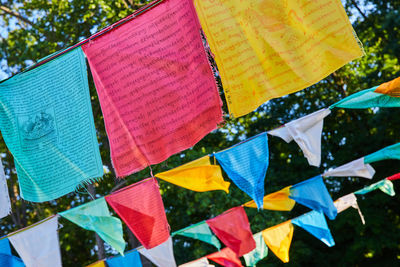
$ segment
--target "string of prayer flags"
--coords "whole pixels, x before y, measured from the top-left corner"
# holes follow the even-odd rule
[[[231,209],[218,216],[213,218],[206,221],[211,229],[221,241],[235,253],[240,257],[256,248],[256,244],[253,237],[247,215],[243,207],[239,206]]]
[[[321,162],[321,139],[323,127],[323,119],[331,113],[331,109],[323,109],[313,113],[290,122],[279,128],[275,130],[269,131],[268,134],[279,137],[283,139],[288,143],[294,140],[302,150],[310,165],[319,167]]]
[[[0,219],[10,214],[11,212],[11,204],[10,200],[9,195],[6,178],[3,165],[1,159],[0,160]]]
[[[147,179],[120,190],[110,195],[105,197],[109,204],[119,216],[123,220],[145,248],[150,249],[155,247],[167,241],[170,236],[169,229],[169,225],[166,216],[164,206],[156,179],[152,178]]]
[[[394,97],[400,97],[400,77],[397,78],[392,80],[388,82],[382,84],[374,91],[377,93],[385,94]]]
[[[321,175],[324,177],[348,177],[352,176],[361,177],[369,179],[372,179],[375,173],[374,169],[370,164],[366,164],[364,158],[361,158],[341,166],[325,172],[325,173]]]
[[[214,154],[220,164],[229,177],[238,187],[252,198],[260,210],[263,206],[264,188],[264,182],[269,163],[268,137],[266,133],[263,133],[236,145],[230,148]]]
[[[199,259],[185,264],[179,265],[179,267],[216,267],[213,265],[211,265],[206,257],[204,257]]]
[[[142,267],[142,263],[138,251],[134,250],[127,253],[123,256],[118,256],[107,259],[106,262],[108,266],[109,267]]]
[[[320,240],[328,246],[331,247],[335,245],[335,243],[327,223],[324,214],[318,211],[312,211],[291,220],[292,224],[296,225],[302,228]]]
[[[391,196],[395,196],[395,193],[393,184],[390,180],[384,179],[380,181],[355,192],[354,194],[362,195],[378,189],[379,189],[383,192]]]
[[[252,251],[248,253],[243,256],[245,260],[246,264],[246,266],[256,266],[257,263],[268,255],[268,249],[267,245],[266,245],[261,231],[258,233],[254,234],[253,237],[256,243],[256,248]]]
[[[8,238],[11,243],[22,259],[25,265],[29,267],[61,267],[62,265],[58,234],[58,215],[55,215],[44,220],[34,225],[30,228],[25,229],[19,232],[9,235]]]
[[[289,251],[291,243],[293,236],[294,228],[290,220],[275,226],[269,228],[262,231],[263,238],[268,247],[279,259],[285,263],[289,262]]]
[[[335,219],[337,214],[337,210],[334,205],[331,197],[325,185],[321,176],[317,176],[307,180],[294,185],[290,189],[290,198],[301,204],[314,210],[323,212],[331,220]]]
[[[205,221],[196,224],[188,227],[178,231],[174,232],[173,235],[178,235],[185,236],[190,238],[197,239],[210,244],[214,246],[220,251],[221,245],[218,239],[211,231],[211,230],[208,225]]]
[[[210,165],[210,156],[206,156],[201,158],[178,167],[168,171],[157,174],[155,176],[166,181],[193,191],[202,192],[217,190],[222,190],[229,194],[229,189],[230,183],[223,180],[221,167],[217,165]]]
[[[150,249],[142,248],[137,251],[148,259],[154,264],[159,267],[176,267],[176,264],[173,251],[173,245],[172,238],[168,238],[164,243],[155,247]]]
[[[337,209],[338,213],[339,213],[351,207],[356,208],[360,216],[362,223],[365,224],[365,220],[363,215],[358,205],[357,199],[353,192],[340,198],[335,201],[334,204]]]
[[[158,164],[172,155],[193,146],[207,134],[216,129],[218,124],[222,122],[222,103],[200,34],[201,28],[190,0],[169,0],[161,3],[139,16],[83,45],[83,49],[89,61],[100,102],[110,143],[112,161],[117,175],[121,177],[137,172],[152,164]]]
[[[9,267],[25,267],[25,265],[21,259],[10,254],[4,254],[0,253],[0,266]]]
[[[343,6],[339,0],[307,1],[309,0],[291,1],[259,0],[253,1],[232,0],[228,1],[220,0],[194,0],[195,7],[218,66],[230,113],[235,117],[240,117],[252,111],[268,100],[301,90],[316,83],[352,60],[363,56],[363,51],[358,42]]]
[[[0,100],[3,104],[0,108],[0,128],[7,146],[13,155],[18,176],[21,195],[25,200],[36,202],[42,202],[55,199],[73,191],[83,183],[88,182],[103,175],[103,168],[98,145],[91,106],[85,57],[81,49],[77,48],[53,60],[30,71],[19,74],[5,81],[0,84]]]
[[[87,266],[85,267],[108,267],[105,265],[105,261],[103,260],[99,261],[98,261]]]
[[[111,216],[106,202],[104,198],[100,198],[93,201],[84,204],[69,210],[59,213],[60,215],[83,228],[87,230],[96,232],[104,241],[116,250],[123,256],[126,244],[123,238],[123,231],[122,224],[121,220],[115,217]]]
[[[379,161],[391,159],[400,160],[400,143],[398,143],[384,148],[378,151],[367,156],[365,156],[364,162],[367,163],[371,163]]]
[[[290,198],[289,199],[290,193],[290,186],[287,187],[279,191],[264,196],[263,201],[263,209],[267,210],[286,211],[291,211],[293,208],[296,202]],[[243,206],[253,208],[257,208],[257,206],[254,201],[255,200],[253,200],[244,204]]]
[[[391,181],[400,179],[400,173],[399,173],[397,174],[396,174],[385,179],[390,180],[391,180]]]
[[[237,254],[228,247],[227,247],[219,251],[206,256],[208,259],[213,261],[223,266],[234,267],[243,267],[243,266]]]

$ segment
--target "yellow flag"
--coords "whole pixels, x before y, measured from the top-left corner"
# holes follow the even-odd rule
[[[390,81],[382,84],[374,91],[377,93],[385,94],[389,95],[393,97],[400,97],[400,77]]]
[[[293,235],[294,228],[290,220],[281,224],[274,226],[263,231],[262,232],[263,237],[265,242],[272,252],[280,259],[285,263],[289,262],[289,251]]]
[[[197,160],[193,161],[181,166],[166,172],[160,173],[155,175],[156,177],[179,186],[186,188],[190,190],[201,192],[217,190],[222,190],[229,194],[229,189],[230,183],[225,181],[224,181],[221,170],[220,166],[210,164],[210,159],[208,155]]]
[[[100,261],[96,262],[85,267],[106,267],[105,263],[103,262],[105,261]]]
[[[294,1],[284,0],[194,0],[195,7],[219,69],[230,113],[236,117],[249,113],[268,100],[298,91],[314,84],[327,76],[350,61],[363,55],[363,50],[357,39],[340,0],[298,0]]]
[[[286,211],[291,211],[293,208],[296,202],[293,200],[289,198],[290,192],[290,186],[287,187],[279,191],[264,196],[263,201],[263,209],[269,210]],[[254,201],[251,201],[244,204],[245,207],[256,208],[257,208],[257,206]]]

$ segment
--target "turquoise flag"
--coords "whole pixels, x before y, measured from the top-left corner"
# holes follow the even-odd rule
[[[351,95],[332,105],[330,108],[331,109],[335,108],[360,109],[375,107],[400,107],[400,97],[392,97],[388,95],[384,94],[377,93],[373,92],[378,88],[376,87],[370,89],[364,90]]]
[[[208,243],[214,246],[220,251],[221,245],[218,239],[212,232],[208,225],[204,220],[203,222],[201,222],[183,229],[175,232],[171,235],[180,235],[191,238],[200,240],[204,242]]]
[[[123,255],[125,248],[125,242],[123,238],[123,230],[121,220],[115,217],[111,216],[108,207],[104,198],[101,198],[90,202],[74,208],[60,213],[60,215],[83,228],[89,230],[96,232],[102,239],[116,250]]]
[[[142,263],[138,251],[134,250],[127,252],[125,256],[117,256],[106,260],[107,266],[110,267],[142,267]]]
[[[391,196],[395,196],[395,193],[393,183],[389,180],[385,179],[383,180],[378,182],[364,188],[355,192],[355,194],[357,194],[362,195],[370,192],[374,190],[380,189],[383,192]]]
[[[246,266],[256,266],[257,263],[266,257],[267,257],[268,253],[268,248],[266,244],[262,235],[262,231],[258,233],[254,234],[253,237],[256,243],[256,248],[252,251],[248,253],[243,256],[245,260],[246,264]]]
[[[318,211],[312,211],[303,215],[291,220],[292,224],[296,225],[304,229],[330,247],[334,246],[335,244],[334,240],[332,236],[329,228],[326,221],[324,214]]]
[[[376,152],[364,157],[364,163],[368,164],[371,163],[384,160],[391,159],[400,160],[400,143],[398,143],[384,148]]]
[[[43,65],[31,70],[17,75],[5,81],[0,84],[0,128],[6,144],[13,155],[18,176],[22,197],[28,201],[37,202],[49,201],[62,196],[73,191],[83,183],[102,176],[103,170],[94,124],[89,91],[85,58],[81,49],[77,48]]]
[[[337,214],[337,210],[329,193],[325,185],[321,176],[317,176],[292,186],[290,189],[290,198],[303,205],[315,210],[320,211],[326,214],[328,218],[332,220],[336,218]]]
[[[215,156],[218,161],[231,180],[243,191],[249,195],[256,203],[259,209],[263,209],[264,186],[264,182],[269,163],[269,159],[268,140],[267,133],[263,133],[236,145],[226,150],[216,153]]]

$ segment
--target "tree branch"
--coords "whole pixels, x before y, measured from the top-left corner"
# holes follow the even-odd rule
[[[356,0],[351,0],[351,1],[353,5],[358,11],[362,16],[364,19],[365,21],[367,18],[368,17],[364,14],[355,1]]]
[[[1,10],[7,14],[12,16],[25,23],[33,27],[34,28],[36,28],[35,24],[28,19],[23,16],[19,13],[14,11],[7,7],[3,5],[0,5],[0,10]]]

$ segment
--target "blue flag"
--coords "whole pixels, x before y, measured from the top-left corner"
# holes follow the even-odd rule
[[[292,224],[296,225],[304,229],[330,247],[334,246],[335,244],[334,240],[332,236],[329,228],[326,221],[324,214],[318,211],[311,211],[301,216],[291,220]]]
[[[290,188],[290,198],[303,205],[315,210],[325,213],[328,218],[332,220],[336,218],[337,210],[329,193],[325,185],[321,176],[318,176],[302,182],[295,185]]]
[[[138,267],[142,267],[140,256],[137,250],[133,250],[129,252],[127,252],[125,256],[120,256],[111,258],[106,260],[107,265],[110,267],[134,267],[132,266]]]
[[[25,267],[25,265],[21,259],[16,257],[12,255],[4,254],[0,253],[0,266],[9,267]]]
[[[264,182],[269,163],[268,138],[267,133],[263,133],[236,145],[226,150],[216,153],[215,156],[218,161],[231,180],[243,191],[249,195],[256,203],[259,209],[262,209],[263,205],[264,189]]]
[[[10,244],[8,238],[3,238],[5,239],[0,240],[0,253],[3,254],[11,255],[11,249]]]

